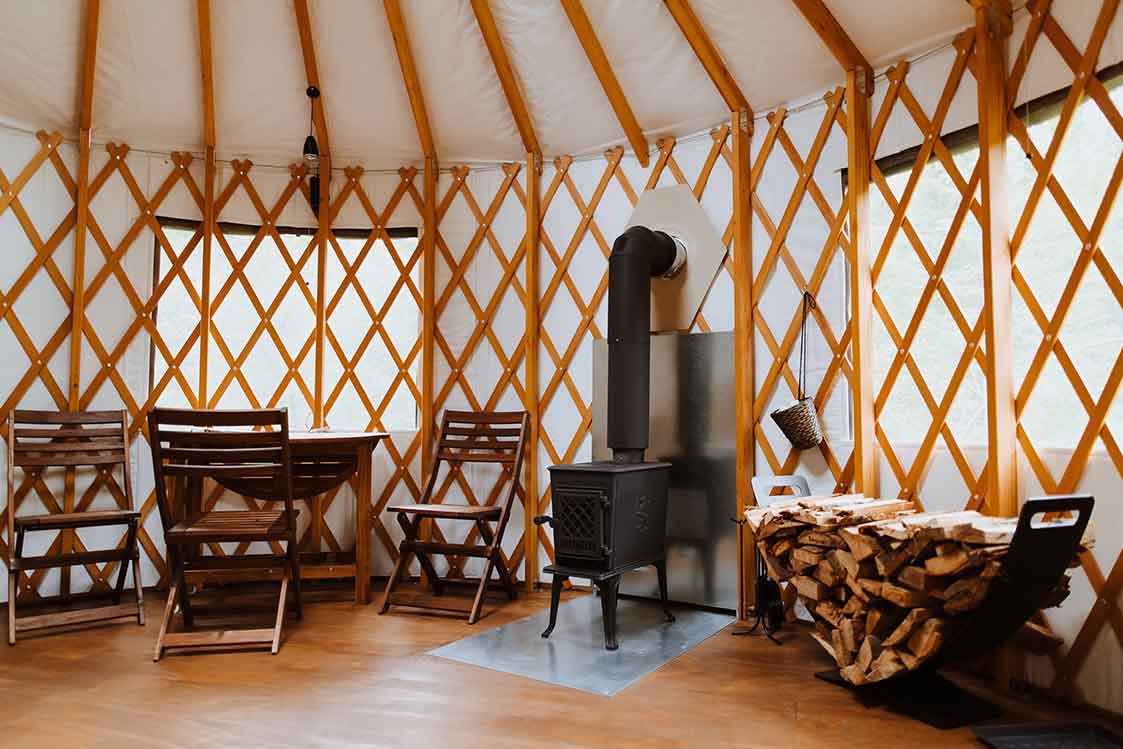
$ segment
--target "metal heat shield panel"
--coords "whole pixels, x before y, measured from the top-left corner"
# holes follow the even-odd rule
[[[648,460],[660,460],[672,463],[668,508],[668,569],[670,598],[674,601],[736,610],[737,600],[737,562],[735,474],[735,408],[733,332],[697,334],[664,334],[651,337],[651,411]],[[601,339],[594,346],[593,460],[612,459],[606,443],[607,416],[606,412],[608,345]],[[620,592],[655,598],[659,594],[653,567],[626,574]]]

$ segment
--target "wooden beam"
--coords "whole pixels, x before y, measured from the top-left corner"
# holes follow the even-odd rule
[[[312,100],[313,123],[321,157],[330,159],[330,142],[324,107],[324,93],[320,82],[314,45],[312,36],[308,0],[293,0],[305,71],[308,85],[316,87],[321,93],[319,97]],[[327,202],[325,197],[321,202]]]
[[[330,194],[331,158],[330,142],[324,106],[324,94],[320,83],[307,0],[293,0],[307,82],[320,91],[320,96],[311,100],[313,122],[319,149],[320,200],[317,212],[318,224],[316,239],[317,245],[317,281],[316,296],[315,347],[314,353],[315,373],[313,392],[313,427],[324,427],[324,367],[326,312],[327,301],[325,283],[328,236],[330,232],[331,216]]]
[[[425,104],[420,79],[418,75],[400,5],[399,0],[384,0],[385,11],[395,46],[406,90],[423,153],[426,158],[434,158],[436,154],[436,147]]]
[[[216,222],[215,196],[216,192],[217,169],[215,147],[209,144],[206,149],[204,169],[204,193],[201,286],[200,297],[199,377],[197,398],[198,408],[208,408],[208,370],[210,333],[212,322],[212,304],[211,273],[213,244]]]
[[[860,71],[868,95],[872,95],[874,88],[874,76],[872,67],[830,10],[826,6],[823,0],[792,0],[795,5],[818,35],[821,40],[834,56],[845,72]]]
[[[438,163],[435,157],[427,157],[425,161],[423,178],[422,235],[422,377],[420,412],[421,420],[421,444],[423,481],[427,480],[433,461],[434,451],[435,401],[436,309],[437,216],[437,201]]]
[[[846,100],[848,155],[848,188],[847,193],[850,239],[852,254],[850,259],[851,309],[851,344],[853,379],[854,446],[852,459],[854,464],[853,489],[869,496],[878,496],[878,453],[876,443],[874,406],[875,396],[872,356],[873,291],[871,269],[872,252],[869,191],[871,180],[871,135],[870,98],[865,87],[865,78],[861,71],[853,69],[846,74]]]
[[[488,4],[488,0],[470,0],[475,16],[518,129],[526,153],[541,154],[541,150],[533,128],[533,124],[516,80],[515,74],[505,49],[493,15]]]
[[[984,319],[987,353],[988,435],[988,487],[985,507],[992,515],[1009,516],[1017,515],[1016,464],[1016,423],[1013,354],[1012,291],[1013,285],[1007,198],[1006,146],[1008,131],[1006,46],[1012,27],[1010,0],[970,0],[975,12],[976,54],[978,77],[980,200],[982,211],[983,267],[984,277]]]
[[[85,315],[84,260],[89,211],[89,164],[90,160],[92,111],[100,10],[100,0],[88,0],[81,76],[79,114],[79,155],[77,177],[76,218],[72,288],[72,304],[68,393],[68,407],[76,409],[79,401],[82,330]]]
[[[733,258],[735,361],[736,496],[737,520],[742,520],[752,494],[751,481],[755,471],[755,448],[753,403],[755,395],[753,274],[752,239],[751,117],[746,109],[734,114],[732,119],[733,183]],[[754,586],[756,566],[755,550],[746,533],[741,533],[741,543],[738,549],[739,571],[738,620],[747,621],[749,607],[756,604]]]
[[[209,344],[212,313],[210,275],[213,242],[216,219],[215,212],[215,184],[217,176],[215,148],[216,144],[214,92],[213,79],[213,53],[210,0],[197,0],[197,16],[200,51],[200,70],[202,89],[202,103],[206,152],[204,168],[204,199],[202,232],[202,271],[200,300],[199,373],[198,389],[196,402],[199,408],[207,408]]]
[[[649,147],[642,130],[628,102],[587,16],[580,0],[562,0],[562,5],[569,19],[572,27],[585,52],[587,58],[594,71],[641,166],[647,169]]]
[[[530,415],[530,430],[526,444],[524,502],[524,545],[525,581],[528,592],[533,591],[538,579],[538,528],[533,522],[539,498],[538,477],[538,438],[540,427],[540,413],[538,367],[538,352],[540,340],[540,297],[539,264],[540,230],[542,217],[541,202],[541,180],[542,160],[539,154],[528,154],[526,177],[526,249],[525,253],[526,315],[524,380],[526,408]]]
[[[89,166],[90,162],[92,113],[100,12],[100,0],[88,0],[84,35],[82,65],[80,76],[78,163],[76,179],[76,215],[69,343],[69,360],[67,405],[70,410],[78,410],[80,405],[82,333],[85,319],[85,249],[88,229],[90,194]],[[63,512],[73,512],[75,508],[75,470],[69,469],[65,472]],[[64,529],[60,535],[61,553],[72,553],[75,549],[76,536],[74,530]],[[63,566],[60,571],[60,592],[64,597],[70,594],[71,569]]]
[[[752,109],[733,76],[727,68],[720,54],[690,6],[688,0],[663,0],[668,9],[719,93],[725,101],[731,112],[748,112],[751,135],[753,118]]]
[[[197,0],[197,12],[200,54],[200,68],[202,89],[204,124],[204,142],[207,147],[214,147],[216,143],[215,138],[215,121],[211,21],[210,0]]]

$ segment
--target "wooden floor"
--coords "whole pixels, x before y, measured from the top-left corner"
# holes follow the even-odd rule
[[[610,699],[424,655],[429,649],[528,614],[548,604],[544,593],[503,605],[473,627],[454,619],[397,610],[378,617],[376,604],[361,609],[346,601],[308,604],[304,621],[290,623],[279,655],[257,652],[170,656],[155,664],[150,660],[162,604],[159,593],[148,596],[148,627],[122,623],[67,633],[24,637],[15,647],[0,646],[0,746],[235,746],[520,747],[847,747],[930,747],[978,746],[967,730],[944,733],[886,711],[861,707],[847,692],[814,679],[811,674],[827,664],[803,629],[789,633],[782,648],[755,637],[733,637],[725,630]],[[1051,708],[1020,704],[1009,719],[1053,718]]]

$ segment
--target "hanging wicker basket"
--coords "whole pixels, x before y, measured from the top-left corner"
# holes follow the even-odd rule
[[[807,397],[799,400],[786,408],[774,410],[771,414],[772,418],[795,449],[800,450],[805,450],[818,446],[824,439],[813,398]]]
[[[802,302],[802,311],[798,389],[796,402],[785,408],[775,410],[770,414],[772,418],[796,450],[806,450],[817,446],[823,442],[824,437],[813,398],[805,396],[806,366],[806,324],[809,310],[816,306],[814,299],[810,293],[805,291]]]

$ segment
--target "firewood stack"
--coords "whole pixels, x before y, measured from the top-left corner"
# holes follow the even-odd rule
[[[858,495],[790,499],[746,511],[746,516],[772,578],[791,583],[815,620],[815,638],[836,661],[845,680],[856,685],[884,680],[917,668],[937,654],[986,598],[989,585],[998,574],[1016,528],[1017,518],[989,518],[976,512],[914,513],[910,501],[871,499]],[[1066,578],[1052,605],[1059,604],[1068,593]]]

